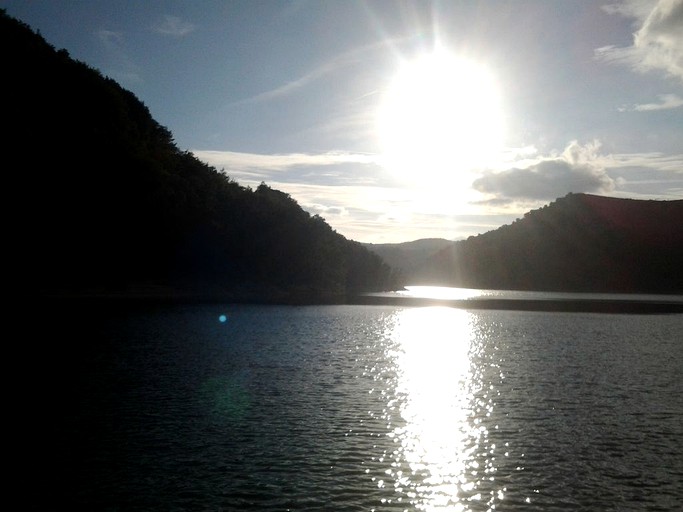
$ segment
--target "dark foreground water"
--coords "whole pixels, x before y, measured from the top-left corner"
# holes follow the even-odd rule
[[[72,308],[35,312],[34,341],[28,347],[30,366],[21,384],[29,440],[25,444],[27,493],[20,509],[112,511],[328,510],[333,511],[430,510],[683,510],[683,316],[464,310],[454,308],[379,306],[323,306],[309,307],[192,305],[125,308]]]

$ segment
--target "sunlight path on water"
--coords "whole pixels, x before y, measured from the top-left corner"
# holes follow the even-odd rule
[[[476,289],[462,288],[439,286],[406,286],[404,291],[399,293],[408,297],[432,299],[459,300],[474,298],[490,293],[489,291]]]
[[[394,415],[394,426],[390,433],[396,447],[391,457],[391,465],[386,474],[394,483],[396,494],[403,503],[409,503],[418,510],[450,510],[455,511],[495,509],[495,503],[503,499],[505,488],[495,483],[494,446],[488,439],[489,432],[483,420],[493,411],[495,388],[483,374],[486,366],[495,366],[482,361],[481,337],[476,336],[471,313],[442,307],[403,309],[396,313],[390,335],[392,342],[387,348],[386,358],[395,368],[395,393],[389,401],[387,419]]]

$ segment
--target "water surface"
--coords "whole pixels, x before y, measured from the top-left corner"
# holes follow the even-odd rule
[[[34,463],[36,490],[54,509],[97,510],[679,510],[683,504],[683,383],[683,317],[679,315],[624,315],[468,310],[441,307],[355,306],[281,306],[196,305],[130,308],[62,310],[50,318],[43,342],[35,346],[36,372],[27,396],[31,421],[42,429],[29,454]]]

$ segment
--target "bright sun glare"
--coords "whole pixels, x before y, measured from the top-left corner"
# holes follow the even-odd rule
[[[503,124],[499,91],[493,76],[486,67],[476,62],[442,51],[436,51],[404,64],[392,81],[384,97],[378,113],[378,132],[385,166],[401,178],[416,182],[435,181],[442,184],[458,183],[468,171],[485,167],[495,160],[503,146]]]

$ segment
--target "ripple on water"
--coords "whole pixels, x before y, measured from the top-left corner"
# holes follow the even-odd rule
[[[55,499],[76,509],[107,510],[322,510],[528,510],[531,505],[543,510],[679,510],[683,501],[682,477],[683,353],[673,341],[683,339],[683,322],[677,317],[454,310],[448,308],[187,306],[114,315],[81,331],[68,324],[74,343],[86,347],[74,358],[54,361],[60,373],[75,376],[61,391],[62,458],[65,462],[55,476]],[[229,321],[216,321],[224,313]]]

